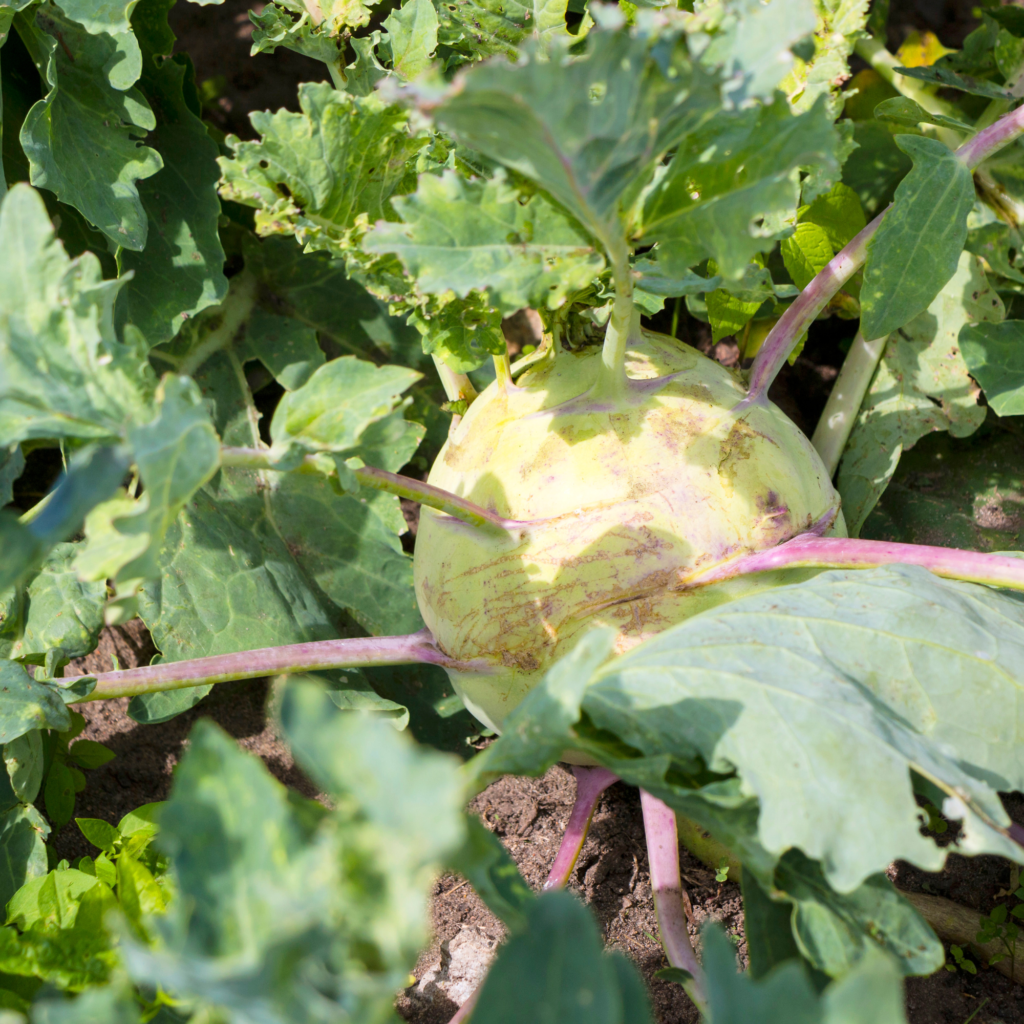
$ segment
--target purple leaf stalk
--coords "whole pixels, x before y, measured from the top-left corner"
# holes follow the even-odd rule
[[[737,413],[749,405],[766,402],[769,388],[799,339],[836,293],[865,262],[870,242],[883,220],[887,210],[879,214],[826,265],[793,302],[773,328],[759,350],[752,366],[747,397],[737,407]],[[1024,134],[1024,106],[1002,117],[989,127],[979,132],[956,151],[957,157],[973,171],[980,163]]]
[[[564,888],[570,878],[587,835],[597,804],[602,793],[619,778],[605,768],[587,768],[573,765],[572,769],[577,781],[577,795],[560,846],[543,888],[547,890]]]

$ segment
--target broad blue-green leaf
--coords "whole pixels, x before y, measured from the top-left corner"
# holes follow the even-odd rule
[[[765,849],[776,854],[795,846],[819,862],[832,888],[847,894],[899,856],[932,871],[942,864],[947,852],[921,836],[909,772],[917,771],[963,802],[962,853],[1001,850],[1018,857],[1007,840],[987,823],[1008,821],[994,790],[1015,788],[1024,774],[1024,764],[1016,744],[1020,684],[1016,635],[1024,623],[1024,608],[1018,600],[975,586],[938,580],[919,568],[899,567],[884,570],[829,572],[806,582],[739,599],[668,630],[599,670],[584,693],[583,709],[597,727],[608,730],[645,756],[701,757],[712,771],[737,771],[745,791],[760,798],[758,832]],[[862,814],[873,822],[870,834],[859,833],[853,822]],[[1006,725],[1001,735],[990,732],[993,719]],[[979,623],[999,622],[989,631]]]
[[[771,899],[766,891],[758,881],[754,872],[747,870],[742,874],[742,889],[744,924],[744,933],[747,944],[750,976],[759,981],[773,968],[789,960],[798,960],[801,954],[794,938],[791,924],[792,908],[788,903]]]
[[[56,239],[40,195],[23,183],[11,189],[0,208],[0,248],[7,256],[8,271],[0,280],[0,443],[7,444],[26,439],[70,437],[100,439],[121,437],[132,419],[146,419],[155,378],[141,351],[137,334],[126,335],[126,343],[119,342],[112,326],[112,308],[120,283],[103,280],[99,261],[88,251],[72,262]]]
[[[277,406],[271,425],[271,435],[275,444],[297,443],[310,450],[325,451],[343,451],[356,445],[361,434],[371,423],[391,412],[399,395],[422,376],[415,371],[395,366],[378,367],[350,356],[343,356],[320,367],[301,388],[285,394]]]
[[[251,119],[262,140],[245,143],[230,135],[227,142],[235,154],[232,159],[220,158],[223,197],[256,208],[256,230],[263,235],[292,233],[305,246],[341,254],[347,248],[358,217],[364,214],[371,222],[388,217],[390,198],[407,173],[407,164],[428,139],[414,136],[407,127],[408,113],[373,96],[360,98],[335,90],[325,83],[306,83],[299,88],[300,114],[282,110],[274,114],[254,112]]]
[[[922,123],[951,128],[964,133],[973,133],[974,129],[970,125],[951,117],[927,111],[912,99],[903,96],[891,98],[880,103],[875,107],[875,117],[881,120],[907,127],[915,128]]]
[[[886,875],[881,873],[871,876],[853,892],[843,895],[836,893],[823,878],[819,865],[793,850],[783,856],[775,872],[773,898],[790,900],[792,933],[801,953],[814,967],[836,978],[846,976],[873,943],[877,943],[895,958],[901,972],[906,975],[928,975],[939,969],[945,961],[945,951],[928,924],[911,904],[898,893]]]
[[[985,409],[977,405],[977,388],[972,383],[957,342],[961,329],[970,322],[999,322],[1005,311],[996,290],[987,281],[976,256],[962,252],[957,270],[928,308],[890,337],[853,429],[840,466],[837,483],[849,532],[854,537],[888,484],[903,451],[932,430],[948,430],[955,438],[972,434],[985,419]]]
[[[259,359],[276,380],[287,390],[294,390],[302,386],[325,361],[325,355],[319,345],[315,330],[292,317],[279,315],[255,309],[247,322],[244,341],[238,346],[239,357],[244,361],[252,358]]]
[[[873,216],[885,209],[892,200],[896,189],[902,179],[912,166],[912,161],[896,144],[893,135],[885,125],[876,121],[861,121],[854,124],[854,137],[857,147],[843,166],[843,182],[856,192],[867,214]]]
[[[32,1005],[32,1019],[35,1024],[140,1024],[140,1010],[131,985],[107,985],[84,991],[72,1001],[65,999],[41,999]]]
[[[356,668],[316,674],[293,674],[289,678],[293,680],[307,680],[324,687],[331,701],[339,710],[347,712],[373,712],[387,717],[394,728],[401,730],[408,726],[410,714],[407,708],[376,693],[363,672]]]
[[[799,961],[785,962],[757,981],[749,975],[736,972],[734,948],[719,925],[711,924],[702,931],[703,965],[707,976],[708,1002],[714,1024],[829,1024],[906,1024],[901,978],[893,960],[880,952],[871,952],[844,978],[831,984],[819,995],[805,969]]]
[[[228,287],[223,271],[224,255],[218,234],[219,200],[217,194],[219,171],[216,160],[219,150],[199,116],[191,67],[186,57],[163,58],[173,50],[174,40],[166,19],[172,0],[139,5],[132,21],[144,58],[140,88],[152,103],[156,124],[146,141],[163,160],[163,169],[137,186],[150,227],[144,252],[123,248],[117,257],[120,274],[134,270],[134,277],[126,283],[118,298],[117,318],[137,325],[151,347],[172,337],[186,320],[223,299]]]
[[[70,726],[70,713],[54,689],[35,681],[20,664],[3,660],[0,664],[0,743],[8,743],[34,729],[47,728],[65,732]]]
[[[793,67],[794,57],[789,48],[815,31],[817,19],[813,0],[774,0],[774,6],[765,5],[756,0],[720,0],[702,6],[697,17],[691,21],[689,28],[694,49],[703,64],[720,71],[724,79],[723,91],[735,105],[741,105],[755,99],[770,102],[775,90]]]
[[[711,256],[725,278],[738,279],[754,256],[773,247],[771,239],[796,220],[802,167],[831,167],[838,173],[836,154],[838,139],[823,99],[805,114],[793,115],[785,103],[758,106],[722,115],[690,136],[674,155],[666,173],[646,197],[643,218],[643,239],[659,242],[659,261],[680,272]]]
[[[566,0],[463,0],[438,1],[437,8],[440,21],[439,41],[473,61],[500,53],[511,59],[517,58],[520,47],[532,38],[544,40],[568,38],[565,16],[567,7]]]
[[[400,7],[395,8],[382,23],[387,32],[385,39],[390,51],[393,72],[406,79],[415,78],[429,67],[437,42],[438,18],[432,0],[409,0]]]
[[[387,72],[377,58],[375,50],[380,41],[380,31],[375,31],[366,37],[353,37],[349,42],[356,54],[356,60],[344,67],[345,79],[345,90],[357,96],[368,96],[374,91],[378,82],[387,76]]]
[[[588,35],[586,57],[570,59],[557,47],[527,56],[515,65],[502,61],[485,64],[465,74],[433,114],[438,123],[465,144],[538,183],[583,224],[600,235],[624,193],[641,188],[650,165],[716,111],[718,100],[708,78],[691,64],[683,41],[661,43],[657,61],[650,55],[654,40],[624,32],[596,31]]]
[[[967,251],[984,258],[991,273],[996,276],[1004,277],[1017,284],[1024,284],[1024,275],[1016,264],[1018,260],[1017,254],[1023,247],[1019,231],[998,219],[978,203],[975,211],[991,216],[990,221],[972,227],[970,218],[968,237],[965,247]]]
[[[960,347],[967,369],[983,390],[988,403],[999,416],[1024,414],[1024,321],[1011,320],[1000,323],[965,324],[959,335]]]
[[[897,145],[913,159],[914,167],[897,188],[894,203],[869,244],[861,295],[862,316],[861,329],[866,338],[881,338],[906,324],[916,316],[925,311],[956,271],[967,236],[967,219],[976,198],[971,171],[940,141],[911,135],[896,137]]]
[[[31,164],[31,184],[49,189],[103,232],[114,245],[140,251],[146,246],[148,223],[136,183],[157,173],[162,165],[160,154],[138,141],[156,125],[152,109],[136,86],[123,91],[112,87],[106,79],[108,68],[114,75],[124,53],[117,38],[108,34],[92,35],[53,5],[19,15],[15,23],[50,91],[30,109],[21,130],[21,144]]]
[[[106,581],[87,582],[80,580],[73,564],[81,546],[61,542],[53,548],[22,592],[10,595],[7,613],[0,624],[0,658],[25,659],[39,664],[49,648],[61,648],[69,659],[85,656],[95,648],[103,622],[103,606],[106,600]]]
[[[65,0],[60,6],[69,19],[77,23],[91,35],[98,36],[109,35],[114,42],[113,52],[102,69],[111,87],[123,92],[135,84],[142,72],[143,56],[133,29],[133,9],[139,0]]]
[[[516,1024],[524,1020],[578,1024],[650,1024],[650,1008],[633,968],[619,952],[605,953],[592,913],[571,894],[563,890],[546,892],[526,906],[527,926],[499,949],[497,959],[488,971],[474,1012],[491,1024]]]
[[[488,292],[491,302],[506,315],[524,307],[556,309],[571,296],[587,287],[603,270],[604,262],[579,226],[539,194],[527,198],[508,186],[504,174],[487,181],[467,181],[452,170],[440,176],[422,174],[416,193],[393,202],[404,224],[380,223],[362,242],[366,251],[397,254],[421,291],[438,294],[450,290],[462,298],[474,289]]]

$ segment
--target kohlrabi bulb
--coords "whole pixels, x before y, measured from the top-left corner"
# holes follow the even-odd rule
[[[838,507],[838,497],[817,454],[801,431],[773,404],[732,413],[746,392],[732,372],[668,336],[643,332],[643,343],[630,348],[626,365],[631,387],[620,399],[598,400],[587,393],[601,366],[600,349],[559,353],[523,375],[514,387],[495,382],[476,399],[442,448],[428,481],[524,525],[505,534],[471,526],[424,506],[415,549],[415,584],[419,608],[439,647],[452,658],[489,664],[487,673],[450,672],[453,684],[471,712],[484,724],[500,732],[506,717],[555,660],[565,655],[592,625],[612,625],[617,631],[619,653],[696,613],[749,592],[806,577],[808,570],[776,571],[688,589],[685,581],[701,570],[748,551],[771,547],[806,529]],[[845,537],[841,514],[830,531]]]

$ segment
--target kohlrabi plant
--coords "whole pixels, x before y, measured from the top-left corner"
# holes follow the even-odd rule
[[[7,853],[0,972],[33,980],[2,1004],[40,1021],[39,982],[78,994],[74,1012],[191,1021],[383,1021],[424,937],[425,882],[443,864],[463,872],[510,929],[509,943],[456,1020],[648,1020],[646,996],[627,963],[604,954],[587,914],[562,892],[533,897],[500,847],[460,810],[472,784],[570,762],[579,794],[546,888],[566,886],[600,794],[618,778],[639,787],[667,973],[713,1023],[803,1019],[840,1024],[851,1005],[896,1024],[898,977],[940,970],[946,955],[924,918],[883,876],[896,858],[938,871],[949,852],[921,829],[941,813],[958,824],[955,850],[1024,859],[1024,828],[1012,823],[997,793],[1024,788],[1021,726],[1024,560],[991,534],[964,549],[940,531],[862,536],[905,451],[935,430],[961,437],[1024,413],[1024,321],[1010,319],[1022,289],[1024,19],[1015,7],[987,7],[963,51],[901,63],[879,41],[885,17],[862,0],[711,0],[664,5],[409,0],[396,6],[276,0],[252,14],[254,54],[287,47],[324,64],[323,79],[300,86],[297,110],[254,113],[249,140],[206,129],[188,57],[173,52],[166,0],[111,5],[1,0],[5,195],[0,211],[0,493],[11,506],[0,519],[0,731],[10,783],[0,841]],[[274,698],[282,733],[332,808],[291,797],[211,726],[198,727],[167,806],[118,825],[81,821],[97,857],[48,865],[46,833],[67,821],[86,776],[68,767],[82,723],[66,706],[126,696],[136,722],[159,723],[194,706],[220,681],[302,675]],[[812,440],[768,396],[777,374],[829,315],[860,322]],[[751,976],[733,976],[733,951],[713,928],[696,956],[683,911],[679,839],[726,878],[742,876]],[[64,668],[95,647],[100,627],[143,619],[161,655],[150,665],[85,675]],[[674,336],[681,313],[736,341],[741,364],[730,369]],[[462,772],[357,710],[468,756],[467,736],[498,735]],[[526,978],[564,933],[576,959],[563,984]],[[524,309],[535,313],[536,344],[513,361],[501,324]],[[23,473],[59,451],[60,479],[39,501],[27,501]],[[400,500],[420,509],[412,559]],[[872,67],[848,81],[853,49]]]

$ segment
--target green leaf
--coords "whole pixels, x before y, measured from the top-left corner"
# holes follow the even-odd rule
[[[591,912],[567,891],[545,892],[527,906],[528,928],[512,936],[500,950],[483,983],[475,1013],[492,1024],[511,1024],[522,1020],[551,1021],[568,1024],[649,1024],[651,1017],[647,1000],[623,999],[623,980],[632,991],[634,968],[618,953],[606,954]]]
[[[165,60],[175,42],[165,19],[173,0],[154,0],[138,5],[131,20],[144,55],[140,88],[152,104],[157,127],[147,136],[147,143],[162,158],[163,168],[138,186],[140,199],[151,229],[143,252],[122,248],[118,255],[119,274],[135,271],[118,296],[117,319],[137,325],[151,347],[171,338],[188,318],[223,300],[228,288],[223,271],[224,255],[218,234],[219,200],[217,194],[219,171],[216,160],[219,150],[199,116],[190,62],[183,54]]]
[[[348,41],[356,55],[356,60],[345,66],[345,90],[357,96],[366,96],[373,93],[378,82],[389,74],[378,61],[375,50],[380,41],[380,33],[376,30],[367,37],[353,37]]]
[[[921,834],[909,774],[917,770],[963,803],[962,852],[1003,848],[1007,841],[984,822],[1006,821],[994,789],[1014,789],[1024,774],[1024,763],[1012,739],[991,736],[992,713],[982,694],[998,693],[996,707],[1016,702],[1016,671],[1000,643],[976,624],[995,620],[1008,630],[1024,622],[1019,601],[979,587],[941,580],[918,568],[826,572],[806,582],[739,599],[666,631],[600,669],[584,692],[582,709],[597,728],[607,730],[644,756],[701,757],[712,772],[738,771],[745,790],[760,798],[758,833],[765,850],[777,855],[793,846],[817,860],[834,890],[847,894],[898,856],[934,871],[947,853]],[[858,833],[853,823],[861,813],[874,823],[870,835]]]
[[[34,807],[18,805],[0,814],[0,905],[6,907],[18,891],[28,882],[45,876],[47,871],[47,849],[44,841],[50,833],[50,827]]]
[[[40,730],[33,730],[6,743],[3,749],[3,756],[13,792],[22,803],[29,804],[34,802],[39,792],[44,772],[44,754]]]
[[[712,114],[719,103],[706,75],[692,67],[683,42],[661,43],[658,62],[649,54],[655,40],[622,32],[596,31],[588,34],[586,58],[566,61],[556,47],[550,55],[541,50],[525,55],[516,65],[501,61],[485,64],[468,73],[433,112],[436,121],[466,145],[537,183],[599,238],[627,190],[637,190],[647,179],[647,168]]]
[[[110,2],[97,4],[94,0],[64,0],[60,7],[68,18],[82,26],[90,34],[96,36],[109,35],[115,43],[114,51],[103,69],[112,88],[121,91],[127,90],[137,81],[142,71],[142,54],[129,18],[137,0],[114,0]]]
[[[965,252],[960,255],[958,270],[927,309],[888,340],[882,359],[863,402],[840,466],[837,482],[850,535],[855,536],[891,478],[903,451],[932,430],[948,430],[955,438],[972,434],[985,419],[985,409],[977,405],[977,393],[957,344],[960,331],[969,321],[1000,321],[1004,313],[1002,302],[985,278],[977,258]]]
[[[44,796],[46,812],[55,829],[59,830],[72,819],[74,809],[76,789],[74,777],[71,770],[64,761],[55,759],[52,763],[46,777]]]
[[[511,59],[519,58],[519,48],[532,37],[544,40],[561,40],[569,36],[566,26],[566,0],[460,0],[437,3],[440,42],[475,61],[499,53]]]
[[[271,425],[271,435],[275,445],[299,444],[308,450],[340,452],[355,446],[364,430],[372,423],[391,412],[398,396],[421,377],[416,371],[394,366],[378,367],[350,356],[343,356],[320,367],[301,388],[285,394],[276,408]]]
[[[238,353],[243,362],[252,359],[259,359],[276,380],[287,390],[299,389],[326,360],[318,342],[316,331],[290,316],[280,316],[257,308],[247,322],[245,338],[238,348]]]
[[[866,219],[859,197],[853,189],[841,182],[836,182],[829,191],[819,196],[807,206],[800,208],[798,221],[815,225],[823,229],[832,248],[836,253],[855,237],[866,225]]]
[[[712,327],[712,338],[715,343],[723,337],[738,334],[763,304],[763,300],[746,301],[721,288],[706,294],[706,301],[708,317]],[[709,261],[709,273],[710,265],[713,261]]]
[[[503,845],[475,816],[466,816],[467,835],[464,844],[449,860],[450,867],[467,879],[490,910],[514,933],[527,927],[529,907],[535,897]]]
[[[6,973],[40,978],[66,990],[77,991],[106,982],[119,960],[104,926],[104,919],[117,905],[108,886],[93,877],[73,869],[52,872],[43,879],[33,879],[16,894],[9,907],[9,920],[24,931],[21,936],[11,927],[0,929],[0,969]]]
[[[874,941],[894,955],[902,973],[906,975],[928,975],[939,969],[944,962],[945,952],[928,923],[895,889],[885,874],[874,874],[850,894],[837,894],[825,881],[819,865],[793,849],[783,856],[776,870],[775,884],[792,906],[792,933],[801,953],[814,967],[835,978],[845,976],[863,956],[868,946]]]
[[[327,693],[335,707],[342,711],[375,712],[388,719],[397,730],[404,730],[408,725],[410,716],[407,708],[376,693],[363,672],[357,669],[342,669],[327,673],[307,674],[292,674],[291,679],[305,679],[327,685]]]
[[[568,655],[557,662],[509,715],[503,734],[474,760],[475,777],[480,780],[504,774],[541,774],[559,760],[565,749],[565,741],[580,716],[580,702],[589,680],[597,668],[611,656],[615,634],[609,629],[593,629],[584,636]]]
[[[893,199],[895,190],[912,165],[912,161],[896,144],[893,135],[885,125],[876,121],[854,123],[854,137],[857,147],[843,166],[843,182],[856,192],[865,211],[872,217],[884,210]]]
[[[68,757],[74,763],[85,769],[95,769],[115,758],[115,753],[99,742],[88,740],[78,740],[69,748]]]
[[[406,79],[415,78],[429,67],[437,44],[438,18],[432,0],[408,0],[403,6],[394,9],[382,23],[387,32],[386,40],[390,48],[393,72]]]
[[[467,372],[483,364],[489,357],[507,352],[507,344],[501,329],[501,314],[498,309],[489,305],[484,297],[477,293],[471,293],[465,300],[453,299],[441,305],[434,303],[426,314],[414,313],[410,316],[410,323],[423,335],[422,346],[425,353],[438,356],[455,372]]]
[[[109,985],[84,991],[72,1001],[65,999],[41,999],[32,1005],[32,1019],[38,1024],[139,1024],[141,1019],[134,993],[130,986]]]
[[[260,11],[250,10],[249,17],[253,24],[251,56],[261,53],[273,54],[279,45],[315,60],[322,61],[330,67],[338,67],[342,61],[344,41],[340,34],[332,32],[329,24],[314,24],[305,10],[298,4],[285,2],[280,6],[276,3],[269,3]],[[282,6],[301,15],[297,20],[285,11]],[[357,0],[353,7],[361,7]]]
[[[325,83],[306,83],[299,88],[300,112],[252,113],[253,127],[261,134],[260,142],[242,142],[232,135],[226,140],[235,157],[220,159],[223,198],[257,208],[256,227],[260,235],[293,233],[303,246],[342,254],[349,245],[352,231],[361,215],[371,222],[388,218],[391,197],[407,173],[407,164],[428,140],[408,132],[408,113],[383,102],[378,96],[356,97],[335,90]]]
[[[376,299],[361,286],[347,277],[341,260],[330,260],[324,253],[304,253],[292,238],[270,237],[261,241],[247,239],[244,249],[246,269],[258,278],[261,296],[267,296],[271,309],[317,331],[336,353],[356,355],[379,363],[390,362],[421,369],[426,364],[418,332],[387,312],[387,303]],[[249,326],[250,334],[258,320],[255,314]]]
[[[13,485],[20,478],[25,466],[24,456],[19,445],[12,445],[5,450],[0,450],[0,508],[10,503],[13,498]]]
[[[973,133],[975,129],[971,126],[954,118],[944,115],[931,113],[909,98],[900,96],[888,99],[875,106],[875,118],[906,127],[915,128],[921,123],[950,128],[965,133]]]
[[[1011,320],[1000,323],[965,324],[959,335],[960,347],[967,369],[984,391],[988,403],[999,416],[1019,415],[1024,412],[1024,321]]]
[[[747,944],[751,978],[761,980],[776,966],[790,960],[798,960],[801,954],[794,938],[791,924],[792,908],[788,903],[772,899],[758,881],[754,872],[748,870],[742,874],[742,888],[744,923],[744,932]]]
[[[103,622],[103,607],[106,600],[106,586],[103,580],[91,583],[80,580],[73,564],[81,546],[62,542],[53,548],[23,592],[9,595],[12,610],[17,609],[17,614],[8,613],[0,626],[0,656],[40,663],[49,648],[62,648],[69,659],[83,657],[95,648]]]
[[[114,574],[110,559],[102,567],[119,581],[155,578],[160,572],[159,555],[164,536],[173,521],[195,491],[214,475],[220,464],[220,442],[198,387],[191,378],[169,375],[162,380],[156,395],[157,411],[151,422],[130,428],[128,436],[144,488],[142,497],[130,514],[113,519],[113,528],[134,541],[124,548],[124,558]],[[142,536],[147,540],[140,554]]]
[[[975,196],[972,173],[941,141],[917,136],[898,136],[895,143],[914,160],[914,167],[897,188],[893,205],[869,244],[861,292],[862,332],[866,338],[882,338],[924,312],[955,273],[967,236],[967,217],[973,207]]]
[[[815,5],[809,0],[776,0],[776,7],[770,9],[756,0],[736,0],[732,3],[719,2],[702,6],[700,15],[691,22],[689,28],[702,64],[720,71],[724,80],[723,92],[736,106],[745,105],[754,99],[770,102],[777,87],[793,67],[794,59],[790,48],[816,30]]]
[[[439,861],[464,842],[463,804],[466,796],[463,779],[455,773],[455,758],[416,745],[407,735],[395,731],[376,716],[346,714],[335,707],[324,687],[308,679],[289,681],[283,695],[279,715],[287,740],[298,761],[316,782],[336,800],[353,800],[366,820],[397,842],[385,856],[397,873],[420,870],[422,865]]]
[[[736,973],[734,949],[719,925],[711,924],[702,931],[703,962],[707,977],[708,1003],[715,1024],[797,1024],[906,1024],[901,980],[893,959],[879,952],[870,951],[848,975],[830,985],[819,996],[802,964],[795,962],[783,964],[761,979]]]
[[[958,73],[948,68],[936,65],[925,67],[899,67],[893,68],[897,74],[916,79],[945,88],[952,88],[973,95],[994,99],[1014,101],[1016,98],[1012,90],[1004,86],[969,75]]]
[[[86,818],[76,818],[75,821],[85,838],[93,845],[104,851],[113,851],[121,837],[119,830],[102,819]]]
[[[438,294],[450,289],[463,298],[473,289],[488,291],[490,302],[506,315],[524,307],[555,309],[563,305],[572,294],[586,288],[604,269],[604,261],[578,226],[539,194],[527,198],[509,186],[503,173],[488,181],[467,181],[451,170],[441,176],[421,175],[416,193],[393,202],[404,224],[379,224],[363,241],[365,251],[397,254],[421,291]]]
[[[1,661],[0,666],[0,743],[6,744],[35,729],[48,728],[63,732],[70,727],[70,713],[54,689],[32,679],[21,665],[10,661]]]
[[[668,269],[679,271],[711,256],[725,278],[738,279],[755,255],[772,247],[772,239],[796,220],[801,168],[829,168],[838,174],[836,153],[838,139],[823,99],[805,114],[793,115],[785,103],[753,107],[717,117],[713,122],[693,133],[677,151],[666,172],[645,199],[642,236],[648,241],[659,241],[660,259]]]
[[[31,184],[51,190],[58,198],[79,210],[88,222],[100,229],[114,245],[140,251],[146,246],[148,226],[136,183],[157,173],[163,165],[160,154],[137,141],[156,126],[153,111],[137,87],[123,89],[126,78],[118,67],[124,55],[121,38],[107,34],[93,35],[53,6],[18,16],[15,23],[50,91],[29,110],[19,138],[31,165]],[[107,71],[121,80],[116,88],[107,81]]]

